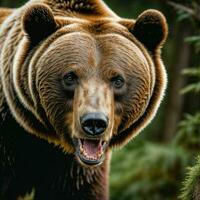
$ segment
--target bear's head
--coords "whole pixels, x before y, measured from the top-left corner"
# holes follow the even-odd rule
[[[159,12],[155,10],[148,10],[143,13],[135,20],[128,20],[115,17],[103,17],[73,18],[56,16],[48,6],[41,4],[36,4],[29,7],[25,12],[22,19],[22,27],[24,31],[24,38],[21,45],[26,49],[30,48],[28,63],[29,68],[28,72],[29,96],[30,102],[33,102],[33,109],[30,109],[40,122],[46,127],[52,127],[43,132],[36,127],[28,129],[30,132],[55,144],[62,147],[65,152],[74,153],[78,159],[82,164],[93,166],[102,163],[106,151],[111,147],[123,145],[138,133],[151,121],[155,114],[162,98],[166,85],[166,74],[160,56],[160,49],[166,38],[167,34],[167,26],[164,16]]]

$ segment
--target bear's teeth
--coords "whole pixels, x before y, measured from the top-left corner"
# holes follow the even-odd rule
[[[90,160],[94,158],[93,157],[87,154],[87,152],[83,150],[83,154],[85,158],[90,159]]]
[[[78,139],[79,147],[79,153],[84,157],[86,158],[84,159],[93,160],[97,160],[101,159],[106,142],[101,140],[99,141],[91,141],[87,139]]]
[[[98,155],[96,156],[88,155],[87,152],[86,153],[83,149],[83,153],[84,157],[85,157],[90,160],[95,160],[99,159],[102,155],[102,153],[98,153]]]
[[[85,157],[89,157],[87,153],[87,151],[86,153],[83,149],[83,154]]]
[[[82,147],[80,147],[80,153],[82,154],[84,151]]]
[[[102,154],[100,151],[98,154],[98,158],[101,158]]]

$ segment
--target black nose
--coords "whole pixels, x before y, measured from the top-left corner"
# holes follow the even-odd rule
[[[85,114],[80,120],[83,131],[89,135],[96,136],[102,134],[106,129],[108,125],[108,118],[102,113],[87,113],[89,114]]]

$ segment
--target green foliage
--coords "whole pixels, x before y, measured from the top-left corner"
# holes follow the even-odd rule
[[[19,6],[24,4],[26,1],[27,0],[0,0],[0,6],[5,7],[10,7],[14,8],[19,7]]]
[[[200,82],[192,84],[191,84],[186,87],[180,91],[182,92],[180,93],[184,94],[189,92],[193,92],[198,93],[200,92]]]
[[[197,111],[197,113],[193,115],[189,114],[186,114],[185,119],[180,122],[179,128],[178,135],[175,140],[175,143],[182,144],[189,150],[194,149],[197,151],[200,150],[200,143],[199,145],[200,137],[200,111]],[[200,93],[200,65],[199,67],[193,68],[189,68],[183,71],[183,74],[193,78],[193,82],[185,87],[181,91],[182,94],[186,94],[191,92],[194,93]],[[193,44],[196,50],[196,53],[200,52],[200,36],[192,36],[188,38],[186,38],[186,42]]]
[[[196,50],[196,53],[200,53],[200,36],[198,35],[196,36],[192,36],[185,39],[185,41],[194,45]]]
[[[175,140],[178,144],[183,144],[188,150],[195,149],[198,151],[200,148],[200,142],[199,144],[200,138],[200,111],[197,111],[197,113],[193,115],[189,114],[187,114],[184,120],[180,122],[179,128],[178,135]],[[184,74],[193,78],[195,78],[195,81],[184,88],[182,89],[181,93],[184,94],[191,92],[196,93],[200,93],[200,65],[199,67],[193,68],[189,68],[183,71],[183,75]],[[187,42],[194,44],[196,49],[199,48],[200,50],[200,36],[192,36],[194,37],[187,38]]]
[[[190,14],[187,13],[180,10],[178,12],[177,22],[181,22],[185,20],[190,18]]]
[[[174,144],[178,145],[183,147],[189,151],[199,151],[200,147],[200,113],[198,113],[194,115],[187,114],[184,120],[181,121],[179,125],[179,129],[176,137],[174,141]]]
[[[197,160],[197,162],[195,166],[188,169],[188,174],[186,179],[184,183],[184,186],[182,190],[182,194],[180,195],[180,199],[183,200],[188,200],[199,199],[200,197],[200,165],[200,155]]]
[[[175,141],[176,141],[177,144],[181,144],[183,147],[189,151],[198,152],[199,154],[200,146],[200,112],[199,110],[193,115],[187,114],[185,118],[180,124],[178,135]],[[195,166],[191,168],[189,168],[187,177],[183,185],[182,194],[181,192],[180,199],[183,200],[196,200],[200,199],[200,155],[197,160],[197,162]],[[181,91],[184,94],[191,92],[196,93],[200,93],[200,66],[196,68],[191,68],[184,71],[184,74],[193,77],[197,79],[197,80],[190,84]],[[185,40],[189,42],[194,45],[195,49],[196,49],[196,53],[200,53],[200,36],[193,36]]]
[[[16,200],[34,200],[35,192],[34,188],[31,192],[32,193],[28,193],[23,197],[18,197],[18,199]]]
[[[183,71],[183,75],[184,74],[186,75],[197,79],[197,81],[188,85],[184,88],[181,91],[182,94],[185,94],[191,92],[196,93],[200,93],[200,67],[195,67],[197,68],[189,68]],[[199,49],[200,51],[200,46],[198,47]],[[200,41],[199,39],[198,43]]]
[[[130,146],[114,153],[112,162],[111,175],[111,199],[116,200],[174,200],[178,198],[182,186],[181,182],[183,181],[187,167],[192,165],[194,162],[194,158],[198,155],[200,148],[200,111],[197,110],[196,114],[185,114],[185,117],[179,124],[178,130],[173,142],[170,144],[163,144],[161,145],[154,142],[139,142],[139,145],[136,144],[138,141],[135,142],[135,146]],[[192,200],[194,195],[196,188],[200,188],[200,182],[196,183],[200,178],[200,158],[199,156],[197,165],[192,168],[190,168],[188,177],[184,184],[180,198],[182,200]],[[181,94],[194,93],[200,93],[200,66],[197,67],[184,70],[183,74],[191,78],[191,83],[181,90]],[[184,41],[194,46],[196,55],[200,52],[200,35],[187,37]],[[182,23],[183,20],[188,20],[193,21],[192,15],[182,10],[178,11],[178,23]],[[196,7],[195,1],[190,1],[186,2],[186,5],[192,8]],[[195,199],[200,199],[200,196]],[[198,32],[196,29],[195,34]]]
[[[126,148],[120,151],[116,151],[113,158],[111,172],[112,170],[111,183],[111,190],[112,192],[111,199],[116,200],[161,200],[171,200],[175,199],[178,195],[177,191],[179,191],[179,183],[185,171],[189,155],[181,148],[175,146],[169,145],[161,145],[153,143],[148,143],[146,142],[137,147],[133,148],[131,152]]]
[[[184,70],[183,73],[183,74],[196,77],[200,79],[200,67],[196,68],[193,68]]]

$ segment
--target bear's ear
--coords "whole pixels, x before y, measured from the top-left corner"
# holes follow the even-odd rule
[[[156,10],[151,9],[144,12],[140,15],[139,16],[135,22],[134,27],[129,31],[150,51],[154,51],[164,43],[168,34],[168,28],[165,17],[164,16],[162,13]]]
[[[39,42],[47,37],[56,31],[57,27],[53,14],[50,8],[47,6],[43,4],[36,4],[31,6],[26,9],[24,14],[22,18],[22,27],[25,33],[31,41],[31,42],[35,43]]]

